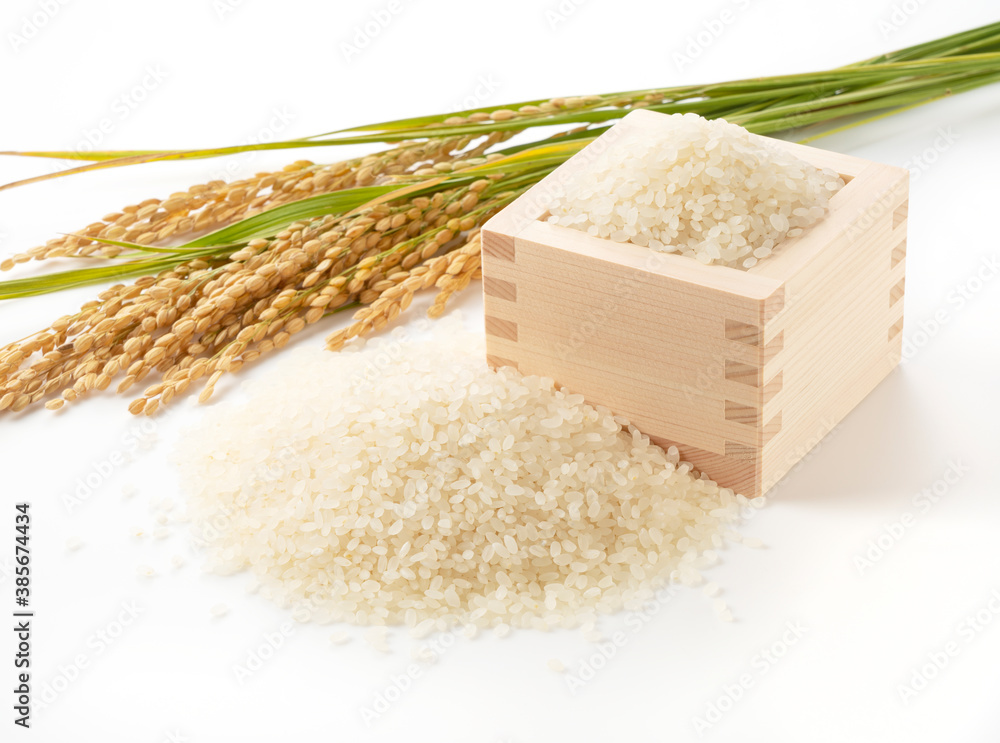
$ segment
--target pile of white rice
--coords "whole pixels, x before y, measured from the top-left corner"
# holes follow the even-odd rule
[[[217,405],[181,442],[178,457],[190,516],[218,571],[252,570],[264,594],[284,605],[307,608],[312,619],[378,625],[404,623],[425,632],[458,625],[550,627],[575,626],[598,613],[639,606],[670,578],[689,585],[701,582],[699,569],[713,563],[724,538],[740,539],[730,528],[747,499],[692,475],[691,468],[606,410],[585,405],[582,397],[555,389],[552,380],[486,368],[482,336],[465,332],[456,320],[436,322],[429,340],[413,341],[399,335],[337,354],[306,349],[295,352],[267,378],[248,385],[248,400]]]
[[[791,155],[788,151],[721,119],[707,120],[694,114],[661,115],[645,137],[622,137],[613,141],[551,204],[549,221],[617,242],[628,242],[666,252],[677,252],[707,264],[719,264],[745,269],[768,257],[785,237],[794,237],[825,216],[830,198],[845,184],[835,171],[817,168]]]

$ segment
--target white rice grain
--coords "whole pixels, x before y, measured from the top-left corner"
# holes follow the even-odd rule
[[[642,141],[626,138],[612,142],[571,180],[549,205],[549,222],[618,242],[628,242],[660,251],[681,253],[705,264],[719,264],[747,270],[770,255],[783,240],[798,235],[825,215],[831,197],[845,184],[834,170],[816,168],[762,137],[721,119],[709,120],[690,113],[658,116]]]
[[[303,349],[248,388],[248,401],[221,404],[208,412],[199,428],[182,437],[178,455],[188,514],[216,572],[251,570],[264,596],[289,607],[306,607],[309,619],[371,625],[406,624],[415,638],[464,625],[467,636],[483,629],[575,627],[601,613],[641,607],[676,571],[719,543],[719,532],[737,521],[746,499],[695,475],[672,447],[667,453],[606,409],[585,405],[581,397],[557,389],[551,379],[522,376],[510,369],[492,371],[485,365],[483,338],[442,319],[428,341],[390,339],[345,354]]]

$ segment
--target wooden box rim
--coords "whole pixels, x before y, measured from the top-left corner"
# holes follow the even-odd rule
[[[603,140],[627,136],[641,136],[644,130],[665,114],[639,109],[632,112],[522,195],[508,207],[487,222],[483,230],[571,251],[598,260],[606,261],[751,298],[766,299],[806,268],[823,251],[835,243],[850,227],[854,220],[833,218],[857,202],[858,212],[870,207],[869,181],[889,170],[901,175],[909,175],[904,169],[834,152],[760,135],[752,135],[784,149],[816,167],[833,169],[845,179],[846,185],[831,198],[829,210],[825,217],[801,234],[783,241],[773,255],[747,270],[720,265],[705,265],[687,256],[657,251],[627,242],[621,243],[590,235],[583,231],[542,221],[552,200],[547,194],[557,192],[561,181],[585,172],[590,163],[593,149]]]

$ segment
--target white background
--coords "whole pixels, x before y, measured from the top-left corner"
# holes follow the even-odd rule
[[[395,638],[393,655],[380,655],[360,640],[334,647],[327,628],[298,625],[259,672],[240,684],[232,670],[290,619],[285,612],[243,592],[246,579],[204,576],[180,526],[165,540],[132,537],[131,527],[156,528],[149,507],[160,498],[180,498],[168,457],[181,427],[198,421],[201,411],[188,400],[156,419],[145,448],[134,446],[126,401],[103,396],[53,415],[44,411],[1,418],[0,605],[6,617],[12,605],[13,502],[28,499],[34,512],[34,691],[59,690],[28,733],[11,726],[12,633],[0,641],[0,739],[146,741],[396,740],[495,741],[696,740],[695,721],[716,704],[727,711],[702,739],[724,741],[995,741],[1000,739],[1000,600],[998,517],[1000,280],[974,278],[1000,251],[997,238],[1000,87],[993,86],[822,140],[820,146],[913,169],[906,290],[907,361],[784,481],[744,530],[767,543],[766,550],[730,549],[709,577],[721,585],[738,621],[723,625],[700,593],[683,589],[649,616],[609,618],[604,631],[624,630],[627,641],[576,694],[545,662],[559,657],[573,673],[598,650],[573,632],[458,641],[421,673],[373,725],[361,715],[410,663],[408,638]],[[0,149],[64,149],[84,146],[104,118],[112,123],[99,148],[182,148],[308,135],[346,126],[478,104],[827,68],[995,20],[988,2],[714,0],[703,4],[611,0],[485,3],[401,0],[390,21],[357,55],[344,52],[372,13],[390,4],[246,0],[178,0],[171,2],[6,0],[0,21]],[[340,160],[342,152],[318,151],[148,166],[88,175],[0,193],[0,253],[12,254],[129,204],[214,178],[248,174],[300,158]],[[13,340],[74,309],[95,290],[0,304],[0,341]],[[908,705],[898,689],[950,642],[958,651]],[[66,505],[78,482],[126,449],[134,461],[113,471],[77,508]],[[953,461],[968,471],[924,513],[919,494],[944,478]],[[46,172],[52,163],[1,158],[0,182]],[[110,645],[99,639],[131,601],[141,613]],[[879,538],[889,548],[865,570],[857,562]],[[692,49],[689,40],[722,18],[718,36]],[[482,306],[472,290],[463,305],[476,324]],[[897,539],[888,530],[909,512],[914,519]],[[220,620],[208,615],[219,601],[233,609]],[[158,570],[151,581],[135,576],[140,563]],[[170,568],[172,554],[186,555],[185,568]],[[71,536],[85,543],[76,553],[64,547]],[[126,501],[121,489],[131,483],[139,492]],[[957,290],[978,288],[960,305]],[[782,652],[772,665],[761,652]],[[318,332],[298,343],[322,343]],[[732,687],[749,673],[745,691]]]

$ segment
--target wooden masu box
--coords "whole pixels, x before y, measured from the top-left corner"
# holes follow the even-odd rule
[[[659,113],[639,110],[631,113],[489,221],[483,230],[483,276],[488,363],[494,367],[513,366],[523,373],[551,377],[562,386],[626,417],[660,446],[677,445],[682,456],[718,482],[750,497],[763,495],[864,398],[899,362],[902,338],[908,174],[907,170],[778,140],[770,140],[816,166],[835,169],[847,185],[832,198],[828,215],[806,232],[781,244],[770,258],[745,271],[602,239],[544,221],[553,195],[582,171],[611,138],[642,137]]]

